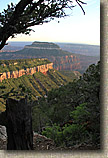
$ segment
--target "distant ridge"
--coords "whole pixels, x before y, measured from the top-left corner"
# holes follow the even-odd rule
[[[72,53],[84,55],[91,56],[100,56],[100,46],[99,45],[95,45],[83,44],[67,43],[57,43],[62,49],[68,51]]]
[[[60,46],[54,43],[50,42],[39,42],[35,41],[30,45],[25,46],[24,49],[15,52],[7,53],[0,53],[0,59],[20,59],[37,58],[46,58],[52,62],[54,63],[54,68],[58,70],[65,70],[80,71],[78,72],[83,73],[87,68],[90,64],[97,63],[97,62],[99,59],[100,61],[99,56],[90,56],[80,54],[79,52],[77,55],[75,51],[80,51],[84,52],[82,51],[88,52],[87,51],[84,46],[84,51],[81,47],[81,50],[81,51],[79,47],[78,50],[75,49],[77,48],[74,48],[75,50],[71,52],[66,51],[60,48]],[[99,50],[98,53],[99,55]],[[92,49],[91,50],[92,52]]]
[[[35,47],[39,47],[48,48],[60,48],[57,44],[50,42],[40,42],[36,41],[31,44],[31,45]],[[30,46],[30,45],[29,44],[29,46]]]

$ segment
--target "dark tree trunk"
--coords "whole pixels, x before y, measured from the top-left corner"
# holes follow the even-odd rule
[[[9,98],[6,103],[6,109],[7,125],[6,124],[7,130],[7,138],[8,136],[7,145],[7,150],[32,150],[33,148],[33,138],[32,123],[31,110],[31,106],[27,104],[27,97],[25,100],[25,98],[18,100],[13,99]]]
[[[1,112],[0,115],[0,125],[4,126],[8,125],[7,124],[6,112]]]

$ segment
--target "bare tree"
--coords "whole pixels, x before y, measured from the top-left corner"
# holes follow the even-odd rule
[[[1,13],[0,14],[0,49],[2,49],[6,44],[6,42],[10,36],[11,37],[13,38],[16,35],[21,33],[24,34],[29,34],[32,29],[29,27],[33,26],[38,25],[49,22],[55,18],[61,18],[67,16],[66,13],[66,9],[71,9],[71,10],[77,5],[79,5],[85,15],[85,12],[82,6],[82,4],[87,4],[79,0],[24,0],[20,0],[18,4],[16,5],[15,6],[12,2],[10,6],[9,4],[7,9],[6,9]],[[73,4],[74,1],[76,2],[76,5]]]

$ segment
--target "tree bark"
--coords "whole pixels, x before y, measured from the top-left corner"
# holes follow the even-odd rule
[[[7,150],[32,150],[33,148],[33,138],[32,123],[31,110],[31,106],[27,104],[27,98],[20,99],[19,101],[14,99],[9,98],[7,101],[6,106],[7,125],[7,138],[8,136],[7,145]]]
[[[7,124],[6,112],[1,112],[0,115],[0,125],[4,126],[8,125]]]

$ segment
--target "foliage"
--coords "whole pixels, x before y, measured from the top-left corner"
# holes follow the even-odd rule
[[[74,121],[74,123],[79,123],[80,124],[84,123],[89,120],[90,114],[91,113],[87,111],[87,107],[85,106],[88,104],[84,103],[80,105],[75,108],[74,111],[71,112],[70,115]]]
[[[40,72],[33,75],[23,76],[16,79],[12,79],[4,80],[0,85],[1,88],[0,91],[1,96],[0,101],[0,110],[2,111],[6,109],[4,109],[5,101],[7,97],[24,97],[24,95],[28,95],[29,101],[33,103],[32,113],[33,125],[33,130],[42,134],[54,140],[57,146],[70,147],[82,143],[90,143],[97,148],[100,143],[100,96],[99,98],[100,92],[100,62],[96,65],[92,64],[80,78],[80,79],[67,83],[69,80],[57,71],[53,69],[48,72],[46,76]],[[42,95],[44,97],[38,97]]]
[[[73,71],[65,70],[61,70],[63,71],[58,71],[61,73],[66,76],[67,76],[73,80],[76,79],[78,79],[81,75],[79,71]]]
[[[65,145],[66,146],[72,146],[76,144],[79,144],[83,142],[90,143],[94,146],[98,146],[100,142],[100,99],[99,95],[100,91],[100,63],[99,61],[97,65],[92,64],[80,78],[79,80],[75,80],[71,82],[66,85],[61,85],[61,87],[52,90],[48,92],[47,98],[42,98],[38,101],[38,109],[40,109],[40,114],[44,113],[44,115],[43,120],[47,115],[47,119],[45,120],[41,130],[44,126],[45,130],[41,133],[43,134],[53,139],[54,139],[55,142],[57,146]],[[36,111],[37,107],[37,106],[34,106],[33,111],[33,115],[35,109]],[[38,128],[33,128],[34,130],[38,132]],[[38,120],[35,120],[35,125],[37,121]],[[59,135],[60,137],[60,142],[59,139]],[[54,132],[54,128],[56,129]]]
[[[63,146],[63,133],[60,127],[61,126],[59,126],[55,124],[51,127],[46,127],[46,129],[41,133],[44,135],[49,138],[53,139],[57,146],[61,146],[59,145]]]
[[[85,138],[87,138],[88,134],[88,133],[84,126],[82,125],[77,124],[67,125],[65,127],[61,128],[60,125],[53,124],[53,126],[46,127],[45,130],[42,131],[42,135],[44,135],[49,138],[53,139],[57,147],[58,146],[67,147],[72,146],[76,144],[84,142]]]
[[[10,36],[11,37],[13,38],[16,34],[24,33],[22,34],[29,34],[32,29],[29,27],[33,26],[49,22],[55,18],[61,18],[65,16],[66,16],[66,8],[71,9],[74,7],[73,2],[74,1],[66,0],[44,0],[40,0],[36,1],[30,0],[20,0],[18,4],[16,5],[15,6],[12,2],[10,5],[9,4],[7,9],[3,9],[5,10],[1,13],[0,14],[0,49],[2,49],[6,43],[6,42]],[[85,15],[85,13],[82,7],[82,4],[86,4],[85,3],[79,0],[75,0],[76,3],[80,6],[84,13]]]
[[[86,130],[83,126],[84,125],[75,124],[71,124],[73,125],[65,126],[65,127],[63,131],[64,139],[64,140],[66,144],[66,146],[70,146],[78,144],[84,142],[87,135],[87,131]]]

